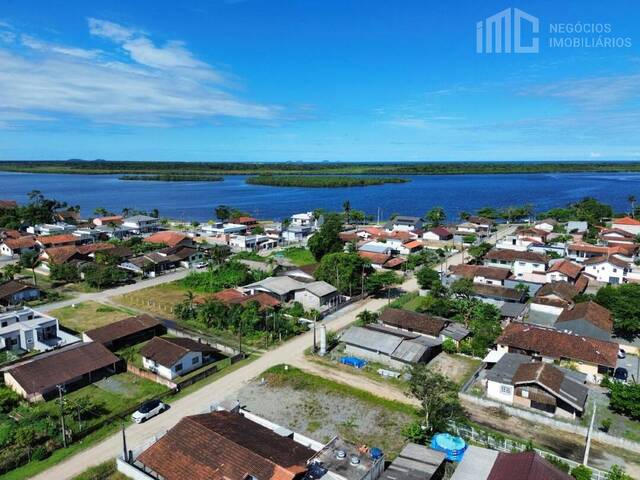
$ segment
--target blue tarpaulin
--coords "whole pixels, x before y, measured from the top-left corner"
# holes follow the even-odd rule
[[[347,365],[352,366],[359,369],[362,368],[367,365],[368,362],[362,359],[355,357],[351,357],[345,356],[340,358],[340,363]]]

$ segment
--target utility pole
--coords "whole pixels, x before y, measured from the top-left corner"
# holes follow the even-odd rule
[[[62,384],[56,385],[59,395],[60,412],[62,440],[63,444],[63,448],[66,448],[67,444],[66,443],[66,437],[64,417],[63,394],[65,390]]]
[[[128,463],[129,459],[128,456],[128,452],[126,440],[125,429],[125,424],[124,419],[121,419],[121,429],[122,433],[123,449],[123,460]]]
[[[583,465],[587,466],[590,449],[592,433],[597,409],[597,404],[594,402],[593,404],[594,408],[589,428],[587,434],[587,438],[584,456],[583,461]]]

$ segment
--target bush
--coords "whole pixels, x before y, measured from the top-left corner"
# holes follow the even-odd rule
[[[49,452],[47,450],[44,446],[38,446],[32,451],[31,458],[32,461],[36,461],[43,460],[49,456]]]
[[[447,338],[443,341],[442,346],[442,348],[445,353],[452,354],[457,353],[458,349],[456,344],[455,341],[449,338]]]
[[[563,471],[564,472],[569,473],[571,469],[570,465],[562,460],[552,455],[545,455],[546,460],[557,468]]]
[[[602,420],[601,425],[601,430],[606,433],[607,432],[609,431],[612,424],[612,420],[610,418],[606,418]]]
[[[571,470],[570,474],[577,480],[591,480],[592,476],[592,470],[584,465],[579,465]]]

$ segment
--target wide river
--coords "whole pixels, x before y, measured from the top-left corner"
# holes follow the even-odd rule
[[[118,175],[89,175],[31,174],[0,172],[0,199],[14,199],[24,203],[28,191],[40,190],[48,197],[82,207],[83,216],[91,216],[95,208],[100,207],[119,213],[123,207],[144,210],[159,209],[162,216],[178,219],[204,221],[213,218],[213,209],[221,203],[247,211],[262,219],[281,219],[294,213],[321,208],[340,211],[345,200],[349,200],[353,209],[359,209],[374,215],[381,209],[384,218],[394,213],[409,215],[421,215],[434,206],[444,206],[450,220],[456,219],[459,211],[471,211],[484,206],[502,207],[532,203],[537,212],[564,205],[588,196],[610,204],[618,211],[628,211],[627,197],[633,194],[640,200],[640,174],[628,173],[457,175],[429,176],[402,176],[411,179],[409,183],[362,187],[340,188],[320,188],[274,187],[245,184],[245,176],[226,176],[223,182],[167,182],[118,180]]]

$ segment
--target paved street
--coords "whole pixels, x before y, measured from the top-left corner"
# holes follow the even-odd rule
[[[127,441],[130,449],[138,446],[155,435],[161,433],[176,424],[182,417],[207,411],[210,405],[221,401],[234,395],[245,385],[262,372],[273,366],[281,364],[290,364],[303,365],[303,351],[312,345],[313,337],[312,332],[307,332],[292,339],[279,347],[267,352],[251,363],[230,373],[171,404],[170,410],[146,423],[130,425],[126,430]],[[63,462],[32,478],[40,480],[64,480],[72,478],[92,466],[99,464],[117,456],[122,451],[121,436],[118,432],[100,443],[69,458]],[[349,306],[324,319],[329,331],[335,331],[345,327],[355,321],[358,314],[365,309],[376,311],[387,303],[387,299],[373,299],[369,298]],[[128,288],[135,290],[167,281],[168,276],[146,281],[143,286],[133,285],[97,294],[90,294],[84,300],[102,300],[109,297],[126,293]],[[415,278],[410,278],[400,287],[406,291],[415,291],[418,287]],[[447,266],[462,262],[462,254],[456,254],[447,259]],[[512,232],[513,226],[499,232],[499,238]],[[177,272],[173,279],[182,278],[187,272]],[[372,388],[374,392],[379,393],[373,382],[365,388]],[[56,308],[66,302],[61,302],[48,308]],[[83,300],[77,299],[69,303],[77,303]]]

